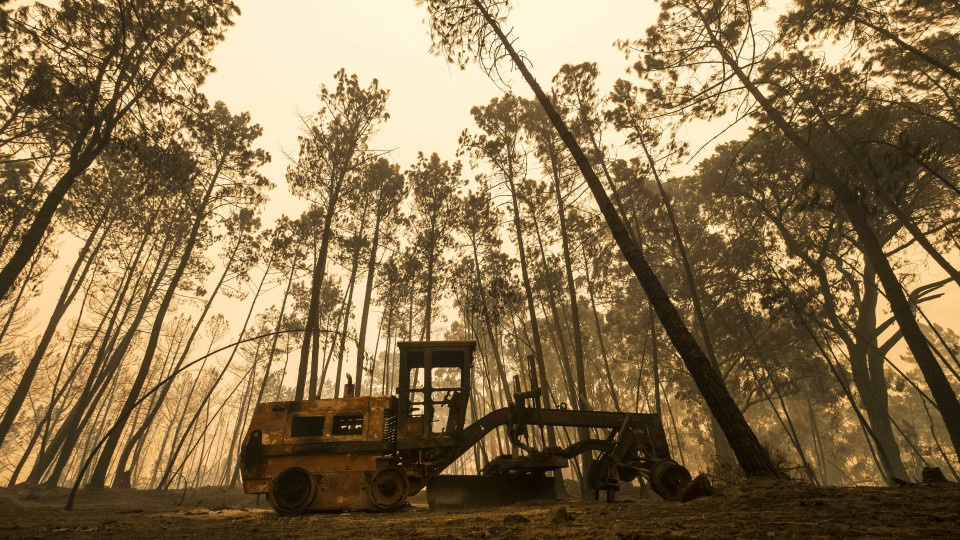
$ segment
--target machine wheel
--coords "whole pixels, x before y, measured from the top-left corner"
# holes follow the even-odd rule
[[[284,515],[294,515],[303,513],[313,501],[316,490],[316,482],[314,476],[305,469],[298,467],[294,467],[283,471],[275,477],[271,483],[269,494],[269,500],[271,505],[277,513]]]
[[[389,511],[397,509],[406,499],[408,488],[408,484],[405,473],[397,467],[387,467],[378,470],[369,481],[367,489],[368,496],[372,504],[381,511]]]
[[[684,487],[692,481],[690,473],[685,468],[674,461],[670,460],[663,460],[655,463],[649,474],[650,484],[653,491],[665,499],[672,501],[679,501]]]

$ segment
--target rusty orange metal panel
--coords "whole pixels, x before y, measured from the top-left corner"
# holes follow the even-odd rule
[[[376,509],[367,492],[372,477],[379,470],[397,465],[399,459],[395,455],[395,423],[389,431],[387,419],[396,417],[397,399],[391,396],[374,396],[292,402],[262,403],[256,408],[241,451],[241,470],[245,493],[270,493],[273,480],[286,470],[296,469],[309,476],[313,482],[314,494],[307,510],[355,509]]]

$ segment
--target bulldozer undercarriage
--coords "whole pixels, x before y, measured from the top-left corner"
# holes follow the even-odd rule
[[[316,511],[364,510],[393,511],[403,506],[406,499],[425,488],[430,509],[496,506],[531,499],[555,499],[556,477],[571,459],[588,452],[595,456],[586,479],[598,500],[602,491],[607,501],[614,501],[621,484],[643,476],[655,493],[668,500],[679,500],[691,474],[670,458],[660,415],[542,408],[533,362],[529,361],[530,391],[521,392],[519,375],[514,377],[514,400],[509,407],[491,412],[468,426],[464,426],[470,393],[473,342],[400,342],[400,376],[396,396],[351,397],[260,404],[256,409],[241,449],[241,470],[245,493],[265,493],[276,512],[287,515]],[[475,475],[446,475],[442,472],[489,433],[504,426],[513,450],[490,461]],[[593,429],[606,434],[605,438],[580,440],[567,447],[534,448],[530,443],[530,427],[538,429],[549,426]]]

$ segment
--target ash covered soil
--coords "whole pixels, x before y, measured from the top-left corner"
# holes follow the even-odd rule
[[[81,490],[74,511],[62,510],[69,490],[24,486],[0,489],[0,537],[5,538],[283,538],[626,538],[657,537],[704,538],[785,538],[886,537],[960,538],[960,488],[955,484],[912,485],[895,488],[825,488],[782,482],[752,481],[723,487],[712,496],[683,503],[647,499],[612,503],[598,503],[571,499],[556,501],[532,501],[499,508],[465,511],[429,511],[422,496],[415,497],[412,504],[395,513],[329,513],[290,517],[277,517],[266,502],[236,490],[205,488],[181,492],[118,490]]]

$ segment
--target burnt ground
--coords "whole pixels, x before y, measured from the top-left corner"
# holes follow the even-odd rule
[[[896,488],[821,488],[793,483],[754,482],[724,487],[716,495],[683,503],[648,500],[604,504],[577,500],[528,502],[495,509],[431,512],[419,496],[413,504],[395,513],[331,513],[292,517],[278,517],[262,499],[258,507],[256,497],[218,488],[203,488],[185,493],[122,490],[81,491],[75,511],[63,511],[68,490],[21,486],[0,490],[0,538],[198,538],[206,540],[221,538],[628,538],[657,537],[700,538],[787,538],[886,537],[960,538],[960,488],[955,484],[913,485]],[[570,519],[557,517],[561,505]]]

